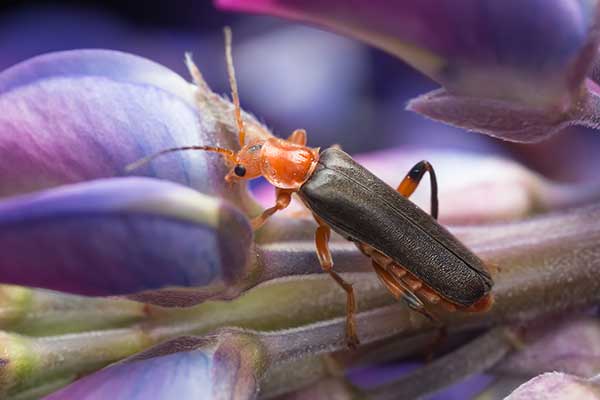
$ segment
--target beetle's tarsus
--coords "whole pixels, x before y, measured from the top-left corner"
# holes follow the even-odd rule
[[[432,361],[436,353],[444,343],[447,339],[448,335],[446,325],[441,325],[437,330],[435,335],[432,341],[425,349],[424,357],[426,362],[428,363]]]
[[[349,349],[356,350],[360,344],[360,342],[356,333],[356,332],[349,333],[348,331],[352,329],[354,329],[347,326],[346,331],[346,343]]]

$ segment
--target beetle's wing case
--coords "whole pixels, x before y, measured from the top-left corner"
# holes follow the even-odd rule
[[[492,281],[481,260],[470,251],[433,218],[356,162],[346,152],[331,148],[322,152],[314,173],[300,189],[299,195],[308,207],[336,231],[349,239],[370,245],[391,258],[448,300],[463,306],[472,305],[491,290]]]

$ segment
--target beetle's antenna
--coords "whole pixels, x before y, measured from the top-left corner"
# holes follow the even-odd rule
[[[173,152],[191,150],[202,150],[211,152],[215,152],[221,154],[227,158],[231,162],[235,162],[235,154],[232,150],[217,147],[207,146],[187,146],[183,147],[179,147],[166,149],[151,155],[143,158],[137,161],[126,166],[125,169],[128,172],[135,170],[147,164],[156,158],[162,155]]]
[[[232,53],[232,32],[230,27],[224,27],[225,47],[225,51],[227,70],[231,89],[233,102],[235,107],[235,117],[239,133],[239,141],[240,147],[243,147],[245,143],[245,136],[246,134],[242,117],[237,84],[233,62]]]

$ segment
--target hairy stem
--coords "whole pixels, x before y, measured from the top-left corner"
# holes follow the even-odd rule
[[[297,249],[292,241],[288,248],[263,247],[263,255],[279,257],[280,265],[287,265],[286,259],[298,268],[295,276],[271,281],[255,288],[233,301],[211,301],[193,308],[168,311],[158,308],[150,308],[148,321],[129,328],[38,339],[9,335],[2,338],[6,362],[2,368],[3,387],[17,387],[24,389],[57,378],[58,371],[63,375],[88,372],[160,342],[183,335],[203,335],[223,327],[239,327],[241,334],[255,336],[266,350],[267,369],[315,355],[345,350],[344,325],[345,295],[325,274],[307,276],[302,274],[320,271],[312,249],[306,246]],[[454,229],[491,267],[495,282],[494,292],[495,304],[486,314],[446,313],[435,310],[451,332],[530,321],[548,314],[596,304],[600,298],[600,277],[597,273],[600,263],[600,225],[600,206],[592,206],[521,222],[494,226]],[[430,322],[401,303],[394,304],[393,298],[381,287],[372,273],[346,274],[355,286],[361,312],[357,315],[358,333],[363,345],[390,338],[405,339],[431,331],[435,328]],[[357,262],[364,263],[364,257],[340,242],[341,250],[347,253],[348,263],[354,257]],[[343,270],[344,262],[335,266]],[[284,269],[283,275],[291,272]]]
[[[497,327],[484,334],[462,347],[407,375],[403,376],[396,380],[367,391],[367,399],[372,400],[391,400],[397,398],[398,393],[402,393],[402,398],[412,399],[435,393],[447,386],[467,377],[472,374],[485,371],[496,364],[512,350],[513,346],[507,336],[507,328]]]

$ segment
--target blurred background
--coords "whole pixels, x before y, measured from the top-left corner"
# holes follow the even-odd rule
[[[480,153],[492,153],[515,159],[550,178],[561,181],[597,180],[598,163],[595,148],[600,145],[600,134],[579,127],[538,145],[522,145],[506,143],[481,135],[446,126],[403,110],[409,99],[436,88],[436,84],[398,60],[380,51],[331,33],[274,18],[226,13],[215,9],[209,0],[90,1],[3,1],[0,6],[0,68],[4,69],[27,58],[46,52],[79,48],[107,48],[125,51],[146,57],[167,66],[187,78],[183,60],[183,53],[190,50],[210,85],[218,93],[229,93],[224,61],[222,26],[231,25],[234,33],[234,59],[238,76],[242,106],[253,113],[280,136],[286,136],[296,128],[308,129],[310,145],[325,147],[336,143],[352,154],[398,146],[443,149],[457,149]]]

